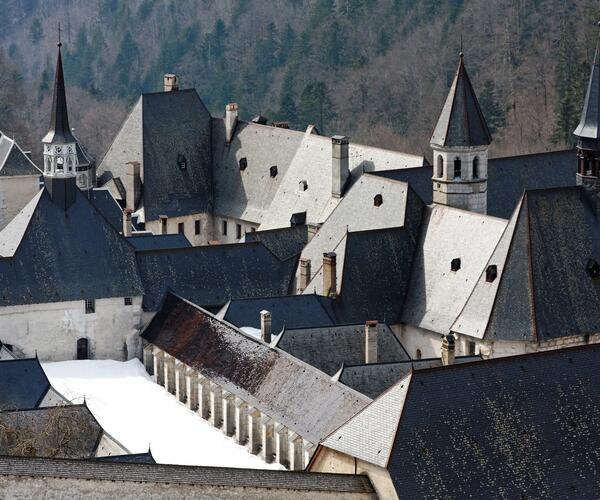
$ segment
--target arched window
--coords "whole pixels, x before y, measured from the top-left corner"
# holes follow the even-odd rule
[[[422,358],[422,354],[420,349],[417,349],[416,352],[416,359],[419,360]]]
[[[80,360],[84,360],[89,358],[88,343],[88,339],[86,338],[79,338],[77,341],[77,359]]]
[[[473,160],[473,177],[474,179],[479,178],[479,158],[477,157],[476,156]]]
[[[456,157],[454,161],[454,178],[461,178],[461,159],[458,157]]]
[[[443,176],[443,163],[444,165],[443,157],[440,155],[439,154],[437,161],[437,177],[442,178]]]
[[[383,199],[381,194],[376,194],[374,198],[374,206],[377,207],[381,206],[383,202]]]

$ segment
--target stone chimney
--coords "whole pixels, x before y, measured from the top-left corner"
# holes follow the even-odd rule
[[[441,357],[443,365],[449,365],[454,364],[455,358],[455,339],[454,334],[450,333],[443,337],[441,349]]]
[[[261,328],[261,338],[263,342],[267,343],[271,343],[271,313],[265,309],[260,312]]]
[[[298,288],[300,292],[304,291],[308,286],[310,282],[311,278],[311,260],[307,258],[300,258],[300,279]]]
[[[238,116],[238,105],[235,103],[226,104],[225,123],[226,136],[225,138],[227,145],[231,142],[236,125]]]
[[[349,175],[349,141],[348,137],[342,136],[334,136],[332,139],[332,196],[340,198],[343,192],[344,187]]]
[[[336,254],[333,252],[323,253],[323,295],[333,297],[337,296],[336,287]]]
[[[164,91],[167,92],[175,91],[179,90],[179,84],[177,75],[173,74],[165,74],[164,77]]]
[[[141,190],[140,167],[140,163],[136,161],[126,163],[126,172],[124,182],[126,193],[126,208],[130,208],[134,212],[139,201]]]
[[[168,217],[165,215],[159,215],[160,225],[160,234],[163,235],[168,234]]]
[[[131,237],[132,233],[132,220],[131,213],[132,215],[132,210],[126,207],[123,211],[123,236],[126,237]]]
[[[378,321],[374,320],[366,321],[365,328],[365,364],[376,363],[378,360]]]

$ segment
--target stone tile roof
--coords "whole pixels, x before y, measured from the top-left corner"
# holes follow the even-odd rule
[[[41,402],[50,388],[50,383],[37,358],[30,359],[16,359],[0,361],[0,411],[29,409],[37,407]]]
[[[365,362],[365,324],[326,326],[307,328],[286,328],[278,338],[275,345],[280,349],[332,376],[345,364],[352,365]],[[381,362],[406,360],[410,359],[404,348],[387,325],[379,323],[377,329],[377,352],[378,358]]]
[[[3,134],[0,137],[0,177],[28,175],[34,175],[41,176],[42,172],[31,160],[14,140]]]
[[[126,240],[134,247],[136,251],[169,249],[182,248],[188,248],[192,246],[191,244],[183,234],[179,234],[156,235],[145,233],[139,234],[133,233],[133,235]]]
[[[262,231],[258,231],[246,233],[245,238],[245,242],[259,241],[280,259],[285,260],[299,255],[308,242],[309,238],[307,225],[299,225],[298,226]]]
[[[91,189],[89,199],[96,208],[106,219],[117,232],[122,232],[123,228],[123,213],[121,207],[114,198],[108,189],[104,188],[97,189]]]
[[[227,390],[311,442],[317,443],[369,403],[370,399],[332,380],[329,376],[278,349],[273,348],[259,340],[247,335],[196,306],[170,293],[166,298],[161,309],[142,335],[144,339],[201,373]]]
[[[95,460],[101,462],[133,463],[156,464],[156,462],[151,452],[149,451],[146,453],[140,453],[120,455],[111,455],[99,457],[96,457]]]
[[[375,493],[367,475],[331,474],[265,470],[239,469],[216,467],[206,467],[173,465],[106,462],[102,461],[49,459],[24,457],[0,457],[0,476],[14,476],[56,478],[69,478],[129,482],[182,484],[226,487],[234,485],[241,487],[273,489],[290,489],[300,491],[317,491],[339,493]]]

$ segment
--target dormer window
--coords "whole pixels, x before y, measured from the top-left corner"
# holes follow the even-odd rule
[[[453,258],[451,262],[451,271],[456,272],[461,269],[461,259],[459,258]]]
[[[496,279],[497,275],[497,266],[495,265],[489,265],[486,270],[486,281],[491,283],[492,282]]]
[[[278,172],[278,167],[276,166],[271,166],[270,169],[270,176],[271,178],[275,178],[277,176]]]
[[[239,159],[239,167],[240,171],[244,171],[247,167],[248,164],[247,159],[246,157],[243,157]]]
[[[299,183],[299,191],[306,191],[308,187],[308,185],[306,180],[301,180]]]
[[[586,268],[589,275],[592,279],[598,279],[600,276],[600,266],[598,263],[595,259],[588,259],[587,265]]]
[[[178,154],[177,161],[177,163],[180,169],[182,170],[186,170],[187,168],[187,160],[185,156],[181,154]]]
[[[377,194],[374,198],[374,206],[377,207],[381,206],[383,202],[383,199],[381,194]]]

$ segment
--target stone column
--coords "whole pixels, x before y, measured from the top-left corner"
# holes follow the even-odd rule
[[[187,368],[180,360],[175,360],[174,370],[175,374],[175,391],[176,397],[180,402],[185,404],[187,400],[187,396],[185,374]]]
[[[198,374],[198,412],[203,419],[209,420],[211,408],[210,386],[210,382],[203,376]]]
[[[269,463],[273,462],[275,452],[274,433],[274,423],[272,419],[266,415],[263,414],[260,421],[261,425],[261,436],[262,440],[261,447],[261,457],[265,462]]]
[[[174,358],[173,358],[165,353],[164,366],[164,383],[165,388],[169,393],[174,394],[176,389],[175,385],[175,381]]]
[[[249,408],[248,413],[248,439],[247,446],[250,453],[256,454],[260,451],[260,447],[262,443],[261,434],[261,427],[260,422],[261,412],[253,408]]]
[[[152,344],[148,344],[144,347],[143,352],[144,364],[146,371],[149,375],[154,375],[155,371],[154,370],[154,348]]]
[[[235,436],[237,444],[243,445],[247,443],[248,437],[248,405],[244,401],[239,398],[235,398],[235,413],[236,429]]]
[[[223,390],[222,393],[222,403],[223,421],[223,425],[222,429],[224,433],[228,436],[233,436],[235,432],[235,396],[227,391]]]
[[[294,433],[290,433],[288,437],[289,447],[289,469],[298,471],[303,469],[303,447],[302,438],[298,434]]]
[[[188,367],[185,372],[186,393],[188,394],[186,405],[190,410],[195,411],[197,410],[199,405],[198,400],[199,400],[198,385],[198,379],[196,374],[194,370]]]
[[[284,425],[280,424],[276,424],[274,427],[275,437],[275,459],[277,463],[286,467],[289,467],[289,456],[288,451],[289,447],[288,438],[288,429]]]
[[[162,351],[155,347],[153,351],[154,365],[154,381],[159,385],[164,386],[164,354]]]
[[[210,382],[210,423],[216,428],[220,428],[222,423],[222,391],[220,387],[216,384]]]

